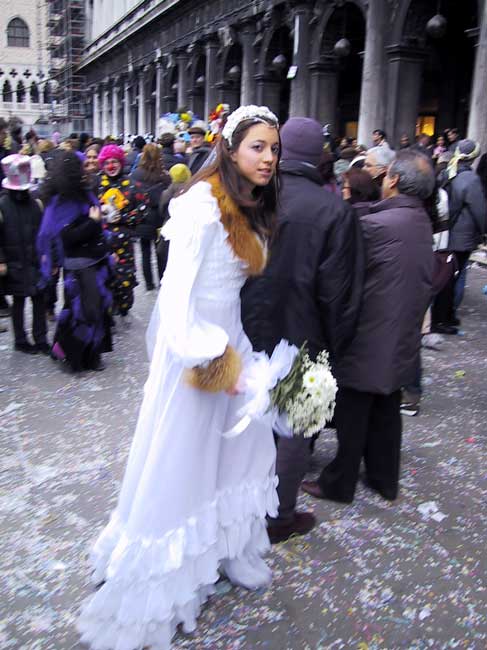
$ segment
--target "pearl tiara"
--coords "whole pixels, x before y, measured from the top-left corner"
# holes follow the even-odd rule
[[[233,134],[240,123],[247,120],[253,120],[257,122],[267,123],[271,122],[277,129],[279,125],[278,120],[275,114],[270,111],[266,106],[247,105],[240,107],[230,114],[222,131],[222,136],[231,148],[232,144],[232,140]]]

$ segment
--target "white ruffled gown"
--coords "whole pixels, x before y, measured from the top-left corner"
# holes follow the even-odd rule
[[[171,242],[168,263],[148,333],[148,342],[153,358],[117,507],[92,549],[93,583],[106,582],[84,603],[78,623],[81,640],[95,650],[168,650],[179,622],[186,633],[194,630],[200,607],[212,592],[222,567],[233,582],[260,585],[270,582],[271,572],[261,557],[269,548],[265,516],[276,516],[278,504],[275,471],[275,447],[270,425],[254,421],[240,437],[228,438],[221,436],[238,422],[237,412],[246,398],[219,393],[206,393],[188,386],[183,379],[184,370],[222,355],[228,343],[240,353],[244,364],[250,360],[252,349],[241,325],[240,290],[246,279],[245,264],[232,252],[216,201],[207,182],[201,182],[170,203],[171,218],[162,232]]]

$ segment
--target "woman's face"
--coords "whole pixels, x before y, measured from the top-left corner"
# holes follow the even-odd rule
[[[240,175],[246,179],[252,187],[268,185],[275,172],[279,154],[279,140],[277,128],[264,123],[260,123],[252,126],[247,131],[237,150],[231,153],[231,157]]]
[[[440,146],[445,146],[445,138],[443,136],[439,136],[437,139],[437,145]]]
[[[120,173],[121,169],[121,164],[119,160],[115,158],[109,158],[104,162],[103,167],[104,172],[110,177],[115,177]]]
[[[95,149],[86,151],[86,157],[84,163],[84,169],[85,173],[89,174],[93,174],[99,172],[98,155]]]

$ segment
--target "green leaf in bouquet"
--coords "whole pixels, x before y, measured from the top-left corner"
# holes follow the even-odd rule
[[[280,381],[270,393],[270,398],[272,406],[277,408],[280,412],[285,410],[287,404],[298,394],[302,387],[302,382],[306,360],[309,359],[307,346],[307,342],[304,342],[296,356],[290,371],[286,377]]]

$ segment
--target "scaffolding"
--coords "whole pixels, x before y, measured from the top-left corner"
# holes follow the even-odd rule
[[[86,90],[84,76],[78,73],[77,69],[82,56],[85,39],[85,0],[49,0],[48,5],[48,25],[49,75],[52,103],[52,117],[59,122],[71,123],[74,130],[83,129],[86,112]]]

